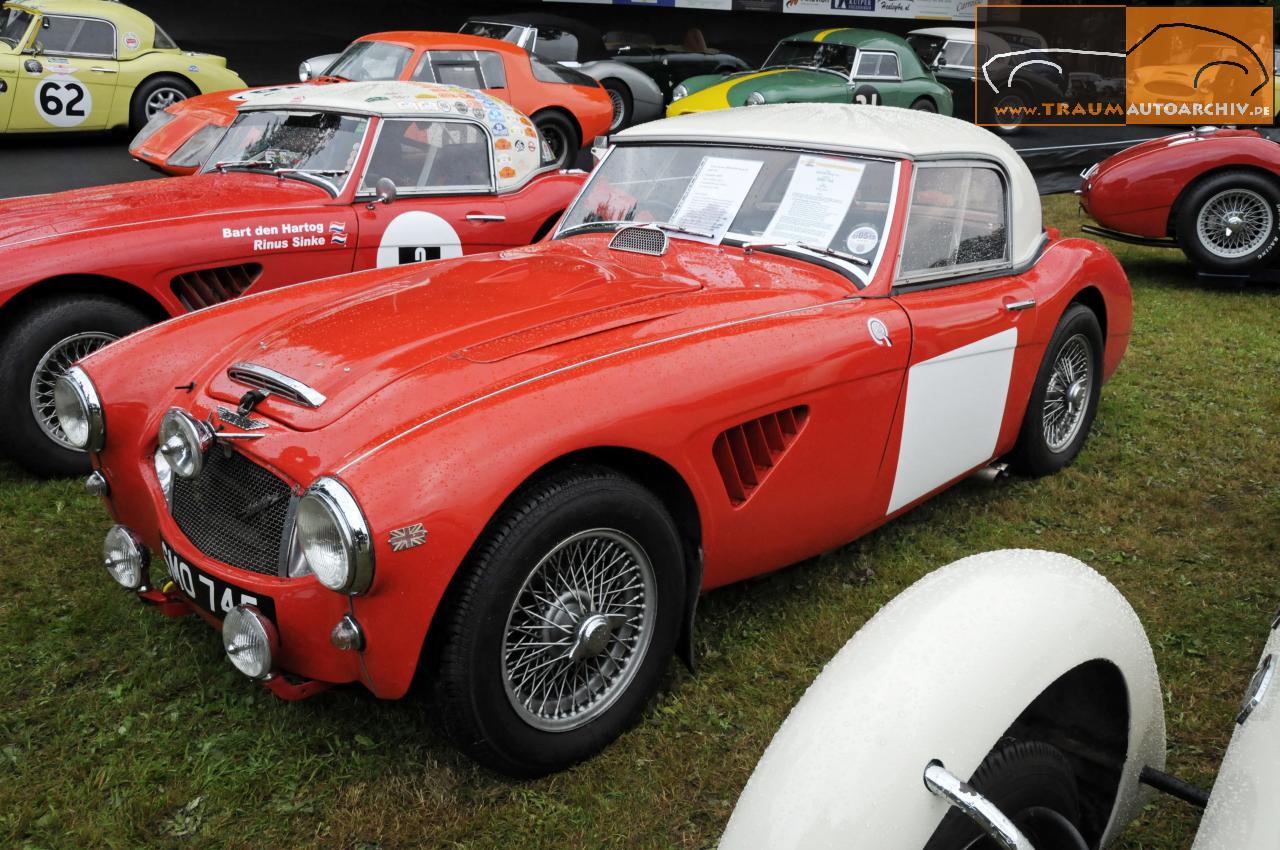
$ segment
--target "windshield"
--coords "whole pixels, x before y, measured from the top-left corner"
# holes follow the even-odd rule
[[[257,170],[321,183],[336,195],[357,158],[369,118],[325,112],[253,111],[241,113],[223,136],[206,162],[203,171],[232,170]]]
[[[784,40],[778,43],[764,64],[763,68],[778,67],[804,67],[837,72],[847,76],[854,65],[857,50],[855,46],[829,43]]]
[[[412,54],[411,50],[405,47],[374,41],[362,41],[351,44],[325,72],[325,76],[334,76],[355,82],[399,79]]]
[[[0,10],[0,42],[16,48],[28,29],[33,17],[30,13],[15,9]]]
[[[778,150],[698,145],[623,145],[612,150],[594,173],[561,223],[557,239],[579,232],[614,230],[627,222],[666,224],[676,238],[753,243],[765,248],[797,243],[813,251],[837,251],[854,257],[846,266],[865,285],[883,249],[897,171],[896,162],[860,157]]]
[[[459,32],[464,34],[495,39],[512,43],[518,43],[525,31],[525,27],[519,27],[509,24],[475,21],[465,22]]]

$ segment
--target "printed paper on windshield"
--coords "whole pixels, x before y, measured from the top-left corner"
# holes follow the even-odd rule
[[[794,174],[774,216],[761,237],[766,240],[803,243],[824,248],[829,247],[846,216],[865,169],[864,163],[805,155],[798,158]]]
[[[719,157],[704,157],[672,214],[670,224],[700,232],[706,236],[673,235],[714,244],[721,241],[742,205],[762,166],[761,161]]]

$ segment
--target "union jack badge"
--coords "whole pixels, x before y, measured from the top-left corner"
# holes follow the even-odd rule
[[[421,522],[415,524],[396,529],[390,532],[389,541],[393,551],[401,551],[421,545],[425,542],[428,533]]]

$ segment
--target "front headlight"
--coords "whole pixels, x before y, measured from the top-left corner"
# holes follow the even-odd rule
[[[309,61],[305,60],[298,65],[298,77],[301,82],[306,82],[312,79],[315,75],[312,69]]]
[[[202,165],[217,143],[222,137],[227,128],[211,124],[202,128],[190,137],[167,162],[170,167],[190,167]]]
[[[134,533],[123,525],[114,525],[105,536],[103,547],[103,557],[104,565],[113,578],[126,589],[138,590],[144,582],[149,553]]]
[[[102,404],[92,383],[85,372],[79,366],[74,366],[56,380],[54,391],[55,411],[60,426],[69,443],[76,448],[92,452],[100,450],[105,442],[105,422]]]
[[[166,501],[171,500],[173,477],[173,473],[172,468],[161,449],[157,448],[154,454],[153,459],[155,472],[159,483],[162,489]]]
[[[152,115],[130,143],[129,149],[137,148],[153,135],[177,117],[177,116],[164,110],[161,110]]]
[[[745,105],[749,106],[756,105],[763,105],[766,101],[764,95],[758,91],[754,91],[748,95],[745,101]]]
[[[673,89],[672,96],[672,102],[682,99],[688,95],[688,90],[683,84],[679,84]]]
[[[318,479],[298,502],[295,517],[297,541],[311,570],[323,585],[333,590],[354,595],[367,591],[373,576],[373,560],[372,541],[368,526],[356,500],[340,481],[326,477]]]
[[[185,478],[195,478],[202,469],[204,456],[213,441],[212,430],[207,423],[197,420],[185,411],[175,407],[166,412],[159,427],[159,451],[175,474]]]

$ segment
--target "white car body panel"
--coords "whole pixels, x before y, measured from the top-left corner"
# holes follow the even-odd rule
[[[1142,766],[1164,767],[1165,733],[1159,682],[1152,651],[1137,616],[1122,595],[1095,571],[1069,556],[1029,550],[987,552],[958,561],[923,578],[883,608],[835,655],[780,728],[744,789],[722,839],[720,850],[814,850],[855,847],[883,850],[920,850],[947,811],[946,804],[924,789],[923,770],[935,758],[956,775],[967,779],[1022,711],[1059,677],[1085,662],[1104,658],[1117,668],[1125,681],[1130,709],[1129,741],[1118,794],[1103,839],[1104,846],[1137,814],[1148,794],[1136,781]]]
[[[1280,704],[1280,670],[1276,670],[1259,703],[1243,724],[1236,726],[1191,850],[1273,850],[1280,847]],[[1261,657],[1274,653],[1280,661],[1280,630],[1273,629]]]

